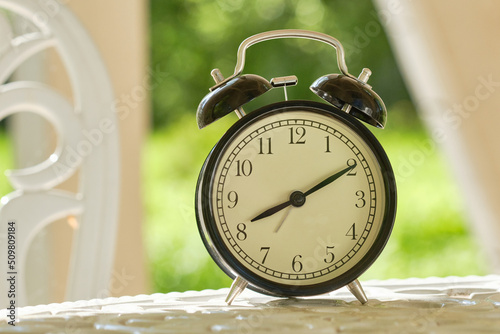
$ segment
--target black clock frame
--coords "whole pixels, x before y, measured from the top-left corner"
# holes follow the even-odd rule
[[[394,174],[386,153],[377,139],[367,128],[351,115],[333,106],[318,102],[301,100],[294,100],[270,104],[248,114],[232,125],[210,152],[200,172],[196,189],[195,204],[196,216],[199,232],[205,246],[212,258],[225,273],[233,279],[238,275],[248,282],[248,287],[255,291],[276,296],[303,296],[316,295],[332,291],[351,283],[369,268],[378,257],[389,239],[395,221],[397,194]],[[384,215],[381,228],[372,247],[359,262],[346,272],[330,280],[321,283],[306,285],[292,285],[277,283],[264,278],[246,268],[234,257],[225,244],[217,229],[216,222],[214,218],[211,198],[214,173],[218,165],[219,158],[235,134],[255,121],[273,114],[296,110],[314,112],[332,117],[353,129],[367,144],[374,154],[381,167],[386,198]]]

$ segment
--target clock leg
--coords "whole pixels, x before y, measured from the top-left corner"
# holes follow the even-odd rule
[[[348,290],[363,304],[367,303],[369,301],[368,300],[364,291],[359,281],[357,279],[347,285]]]
[[[237,275],[232,284],[229,292],[226,298],[225,302],[229,305],[231,304],[236,297],[240,294],[241,294],[248,284],[249,283]]]

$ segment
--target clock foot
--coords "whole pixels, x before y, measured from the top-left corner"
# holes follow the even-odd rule
[[[363,304],[367,303],[369,301],[368,300],[360,283],[357,279],[347,285],[348,290]]]
[[[240,294],[241,294],[248,284],[249,283],[237,275],[232,284],[229,292],[226,298],[225,302],[229,305],[231,304],[236,297]]]

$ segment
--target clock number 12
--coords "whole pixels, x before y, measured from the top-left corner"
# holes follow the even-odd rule
[[[304,144],[306,143],[306,139],[305,141],[304,137],[306,133],[306,129],[303,127],[295,127],[297,128],[291,127],[290,130],[290,140],[289,144]]]

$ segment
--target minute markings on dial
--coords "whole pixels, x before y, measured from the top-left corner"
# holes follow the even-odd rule
[[[276,277],[285,280],[306,280],[332,273],[345,265],[361,250],[372,230],[376,212],[375,184],[370,164],[365,160],[364,151],[359,149],[342,130],[321,122],[301,119],[287,119],[274,121],[257,128],[239,141],[227,154],[226,159],[222,160],[221,170],[214,190],[217,194],[214,201],[219,222],[219,228],[229,248],[245,263],[251,268],[272,277]],[[239,156],[241,151],[256,138],[267,138],[261,136],[268,131],[273,131],[278,128],[302,125],[307,129],[314,128],[322,130],[342,141],[351,151],[355,156],[347,162],[347,167],[352,167],[352,163],[357,163],[358,175],[360,171],[366,176],[369,186],[367,196],[369,210],[366,217],[360,221],[360,226],[356,228],[357,239],[355,239],[356,244],[348,250],[335,255],[334,261],[326,267],[321,267],[316,269],[310,268],[305,273],[292,273],[289,268],[281,269],[269,267],[266,259],[266,265],[262,265],[262,259],[254,260],[255,254],[251,255],[246,243],[239,240],[233,234],[233,229],[230,225],[232,221],[242,222],[239,218],[227,221],[226,208],[222,206],[227,196],[223,196],[228,178],[230,171],[234,172],[233,163],[240,157],[244,160],[248,155]],[[352,169],[345,174],[353,176],[356,169]],[[253,145],[257,147],[251,150],[255,153],[259,152],[259,145]],[[279,153],[278,148],[273,146],[272,153]],[[300,253],[308,260],[310,255]],[[254,235],[250,232],[249,236]]]
[[[315,192],[328,185],[343,175],[355,168],[357,164],[356,163],[330,176],[308,190],[303,193],[299,191],[295,191],[290,195],[290,199],[283,203],[277,205],[271,208],[266,210],[249,221],[253,222],[270,216],[278,212],[291,205],[298,207],[303,205],[307,196]]]

